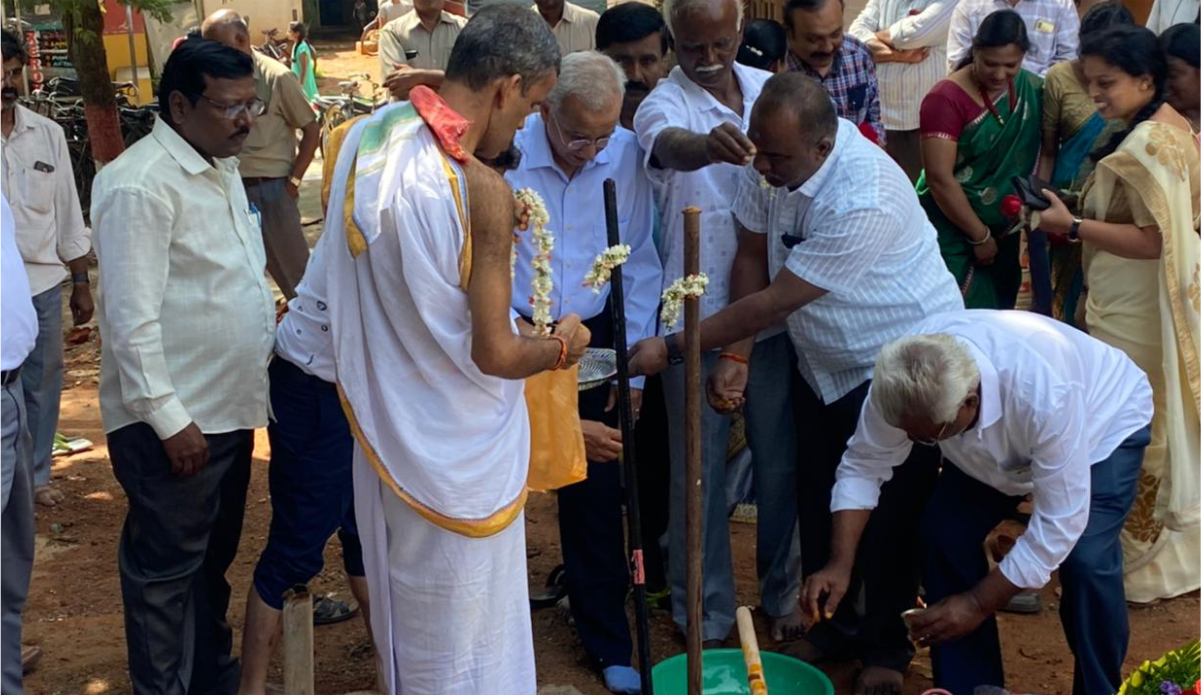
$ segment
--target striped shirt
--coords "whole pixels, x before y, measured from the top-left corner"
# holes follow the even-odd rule
[[[877,355],[884,344],[904,334],[930,315],[964,308],[961,295],[940,254],[935,227],[930,224],[906,175],[887,154],[860,134],[854,124],[840,118],[835,147],[819,170],[797,190],[764,188],[759,173],[747,166],[732,207],[738,222],[750,232],[768,234],[769,268],[773,280],[783,268],[828,293],[790,314],[787,328],[796,348],[801,375],[827,405],[834,402],[870,378]]]
[[[902,50],[926,48],[930,52],[922,62],[914,64],[895,62],[878,63],[876,68],[880,94],[882,123],[887,130],[906,131],[919,129],[919,110],[922,99],[939,80],[946,76],[946,41],[951,18],[958,0],[868,0],[867,5],[850,26],[847,32],[865,43],[874,38],[877,31],[888,30],[893,47]]]
[[[1004,0],[961,0],[954,11],[948,35],[947,49],[948,73],[970,54],[972,41],[984,18],[998,10],[1012,9],[1023,18],[1031,42],[1022,65],[1025,69],[1042,77],[1053,64],[1077,58],[1080,18],[1072,0],[1018,0],[1015,6]]]
[[[877,79],[875,63],[870,51],[859,39],[847,34],[827,73],[823,76],[802,61],[790,49],[786,54],[788,72],[801,72],[818,82],[829,94],[838,116],[857,124],[867,123],[877,132],[878,142],[882,147],[885,143],[885,133],[881,118],[880,94]]]

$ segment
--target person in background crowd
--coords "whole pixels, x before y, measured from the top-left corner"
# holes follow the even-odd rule
[[[336,531],[340,540],[344,568],[352,595],[357,601],[370,639],[370,603],[353,505],[353,438],[337,393],[328,311],[325,255],[331,253],[324,236],[316,243],[304,276],[276,329],[275,354],[269,366],[271,417],[267,430],[270,443],[269,486],[272,515],[267,543],[258,560],[247,597],[242,646],[242,668],[238,694],[262,694],[266,688],[268,669],[280,626],[284,592],[296,585],[307,583],[323,569],[325,544]],[[324,165],[324,180],[332,184],[337,149],[351,124],[345,124],[330,134]],[[322,601],[335,610],[347,610],[345,604],[326,597]]]
[[[17,242],[27,274],[38,321],[37,342],[22,366],[21,377],[32,450],[36,502],[51,507],[63,501],[65,494],[50,485],[51,465],[63,383],[64,364],[61,298],[63,280],[70,274],[71,284],[70,308],[75,326],[82,326],[92,319],[94,305],[90,290],[87,255],[91,248],[90,232],[83,219],[67,143],[61,126],[17,103],[26,57],[20,38],[5,30],[2,37],[3,81],[0,91],[0,163],[3,185],[17,228]]]
[[[291,56],[291,70],[300,83],[306,99],[311,103],[319,94],[316,79],[316,63],[315,54],[307,39],[307,26],[302,22],[296,21],[290,23],[288,36],[293,45]]]
[[[885,128],[881,120],[880,93],[872,54],[861,41],[843,30],[843,0],[788,0],[784,10],[784,18],[789,34],[788,71],[802,73],[817,81],[829,94],[838,116],[874,132],[877,145],[886,146]]]
[[[743,40],[736,58],[739,63],[773,73],[781,72],[785,66],[785,58],[788,51],[788,35],[786,29],[779,23],[769,19],[757,19],[747,23],[743,33]]]
[[[38,319],[24,266],[15,239],[15,221],[6,197],[0,192],[0,290],[3,344],[0,356],[0,480],[2,484],[2,516],[0,520],[0,562],[4,570],[0,585],[0,688],[6,693],[23,694],[22,616],[32,572],[35,549],[34,477],[30,436],[20,373],[24,362],[34,349],[38,332]],[[3,49],[5,58],[10,55],[6,39]]]
[[[359,35],[362,35],[367,24],[370,11],[365,0],[356,0],[352,10],[352,15]]]
[[[376,16],[364,26],[361,37],[362,40],[366,40],[368,34],[373,30],[382,29],[385,25],[413,9],[414,5],[412,0],[380,0]]]
[[[286,300],[296,296],[295,288],[304,273],[310,251],[302,227],[298,202],[300,185],[320,143],[320,126],[296,76],[280,63],[252,50],[247,25],[235,11],[224,9],[212,13],[202,24],[203,37],[247,53],[254,61],[256,95],[265,105],[265,112],[256,119],[239,157],[239,170],[249,200],[259,214],[268,269]],[[301,131],[302,136],[297,146],[296,131]]]
[[[1198,24],[1201,20],[1201,0],[1154,0],[1145,27],[1160,35],[1174,25],[1187,23]]]
[[[953,14],[947,42],[947,72],[956,71],[974,50],[974,40],[984,20],[993,13],[1002,10],[1014,10],[1023,19],[1030,45],[1023,59],[1023,67],[1028,71],[1042,77],[1053,64],[1077,58],[1080,17],[1073,0],[960,0]]]
[[[555,86],[560,51],[546,23],[524,6],[500,4],[477,11],[456,40],[440,92],[415,87],[409,101],[389,105],[351,127],[338,157],[329,199],[331,209],[353,208],[353,216],[327,216],[325,234],[338,253],[328,256],[330,327],[340,391],[354,437],[355,507],[371,598],[371,619],[383,685],[388,693],[534,693],[536,686],[526,567],[524,507],[531,437],[523,393],[525,378],[544,371],[569,368],[580,360],[591,336],[575,314],[564,316],[547,338],[518,333],[511,309],[514,197],[501,176],[471,154],[494,161],[511,150],[514,133]]]
[[[751,109],[770,73],[738,64],[734,59],[741,42],[743,8],[739,0],[669,0],[663,9],[679,64],[641,104],[634,124],[663,216],[662,251],[665,286],[683,275],[684,224],[679,210],[706,201],[701,217],[701,265],[711,282],[700,302],[702,316],[713,314],[728,304],[730,271],[738,243],[729,209],[740,177],[756,151],[745,133]],[[782,326],[764,333],[750,356],[751,375],[745,415],[758,495],[757,560],[761,604],[770,618],[772,636],[793,639],[800,633],[800,619],[795,600],[799,582],[798,569],[789,565],[794,537],[796,454],[793,395],[796,358]],[[735,593],[725,492],[726,457],[731,418],[710,409],[702,409],[705,502],[703,506],[704,622],[703,639],[711,644],[725,640],[735,621]],[[684,367],[675,364],[662,375],[668,412],[671,466],[669,549],[684,549]],[[681,553],[668,558],[674,620],[682,628],[686,620],[686,565]],[[747,367],[747,356],[709,352],[701,358],[705,378],[720,366]]]
[[[880,512],[881,488],[911,465],[903,464],[915,445],[938,445],[945,462],[922,519],[923,581],[929,606],[906,617],[910,635],[921,647],[931,646],[934,686],[959,694],[977,693],[980,686],[1003,687],[1005,678],[995,613],[1021,590],[1045,587],[1056,570],[1062,590],[1060,613],[1067,642],[1075,656],[1073,694],[1117,693],[1129,637],[1129,618],[1122,591],[1122,552],[1117,536],[1133,501],[1149,433],[1151,389],[1143,372],[1124,354],[1062,323],[1026,312],[973,310],[936,314],[881,350],[862,416],[840,464],[832,503],[834,564],[806,581],[803,601],[813,611],[855,599],[846,593],[851,565],[864,530]],[[990,570],[983,549],[984,538],[1032,492],[1034,501],[1030,524],[998,566]]]
[[[599,18],[599,13],[564,0],[535,0],[533,8],[547,23],[555,37],[564,56],[577,51],[593,50],[596,45],[596,29]]]
[[[626,76],[612,59],[593,51],[564,55],[555,87],[513,141],[523,155],[520,165],[505,176],[512,190],[533,189],[543,198],[556,236],[551,310],[553,320],[570,313],[578,314],[591,333],[593,347],[614,347],[608,284],[598,294],[581,283],[594,259],[609,246],[601,192],[604,180],[613,178],[622,219],[622,242],[633,249],[623,268],[627,330],[629,344],[654,334],[663,274],[651,234],[654,223],[653,194],[642,164],[642,153],[632,132],[618,127]],[[558,490],[559,524],[569,600],[575,628],[591,660],[601,669],[607,690],[620,694],[639,693],[640,679],[631,662],[633,648],[625,608],[630,579],[625,550],[621,469],[617,461],[622,451],[615,386],[579,392],[579,408],[588,462],[588,477],[583,481]],[[531,234],[522,234],[517,246],[512,306],[524,318],[531,314],[528,298],[534,273],[531,261],[539,250]],[[630,386],[633,417],[640,412],[643,381],[635,378]]]
[[[886,133],[885,148],[915,184],[922,170],[920,134],[920,103],[939,80],[946,76],[946,39],[951,17],[959,0],[868,0],[867,4],[851,24],[847,32],[867,46],[876,64],[876,73],[880,88],[881,117]]]
[[[627,76],[624,93],[620,123],[623,128],[632,130],[635,113],[642,102],[665,74],[668,38],[663,17],[657,9],[641,2],[626,2],[606,10],[599,18],[596,29],[596,48],[617,62]]]
[[[234,693],[239,680],[239,664],[231,655],[232,633],[225,619],[231,590],[224,577],[238,550],[256,428],[267,426],[267,367],[275,337],[274,301],[266,279],[262,235],[238,173],[236,158],[264,105],[256,94],[254,63],[247,54],[206,39],[190,39],[173,51],[164,68],[159,88],[160,116],[150,133],[97,174],[92,211],[100,273],[99,318],[102,342],[100,404],[113,470],[130,503],[118,553],[132,691],[136,693]]]
[[[1088,37],[1082,48],[1084,74],[1101,117],[1120,120],[1125,126],[1092,155],[1097,163],[1091,184],[1084,190],[1082,211],[1077,217],[1053,193],[1053,207],[1041,215],[1040,227],[1048,233],[1083,245],[1087,324],[1090,335],[1125,352],[1148,376],[1154,391],[1154,420],[1139,483],[1139,494],[1120,537],[1126,562],[1125,595],[1134,602],[1149,602],[1190,592],[1201,586],[1201,492],[1197,472],[1201,470],[1201,390],[1196,369],[1200,332],[1196,289],[1201,247],[1195,224],[1201,211],[1197,185],[1201,159],[1187,120],[1165,102],[1168,66],[1154,33],[1142,27],[1119,26]]]
[[[960,287],[967,308],[1014,308],[1021,281],[1018,234],[1001,237],[1014,223],[1002,211],[1002,200],[1013,191],[1011,177],[1031,175],[1035,167],[1041,130],[1041,79],[1022,68],[1023,58],[1030,45],[1022,17],[1010,9],[991,13],[979,27],[971,52],[948,78],[939,82],[923,101],[920,114],[924,171],[916,186],[920,199],[939,235],[942,255]]]
[[[1194,133],[1201,133],[1201,73],[1199,69],[1201,38],[1201,27],[1196,23],[1174,25],[1160,35],[1160,43],[1166,55],[1168,66],[1167,101],[1178,113],[1187,118]]]
[[[1107,142],[1110,136],[1123,126],[1117,121],[1108,121],[1101,116],[1085,85],[1082,63],[1078,58],[1053,65],[1047,73],[1043,89],[1042,144],[1038,170],[1039,177],[1059,190],[1071,192],[1076,199],[1093,170],[1094,162],[1089,156],[1098,145]],[[1074,324],[1083,281],[1080,246],[1059,244],[1048,249],[1045,232],[1035,229],[1028,235],[1034,311]],[[1118,0],[1110,0],[1094,5],[1081,19],[1081,41],[1093,34],[1116,25],[1134,25],[1134,17]]]
[[[405,68],[444,72],[455,40],[468,20],[445,11],[446,0],[415,0],[413,10],[388,23],[380,32],[379,43],[379,58],[381,74],[386,76]],[[410,60],[405,54],[409,51],[415,51],[417,55]]]
[[[871,367],[880,346],[932,314],[962,309],[962,302],[938,252],[935,230],[930,226],[903,171],[882,150],[860,137],[854,124],[837,117],[824,89],[803,75],[781,73],[768,80],[752,112],[749,135],[756,148],[753,165],[741,170],[733,209],[740,239],[731,274],[731,304],[701,322],[701,350],[721,346],[723,354],[749,355],[756,334],[786,321],[804,384],[798,386],[797,438],[806,445],[795,492],[800,523],[802,561],[807,577],[825,566],[830,548],[830,497],[834,476],[871,381]],[[911,606],[918,588],[916,522],[937,474],[938,452],[930,447],[913,450],[914,464],[889,484],[884,513],[874,526],[856,571],[863,585],[864,615],[858,618],[851,603],[808,632],[787,650],[809,663],[848,654],[862,659],[865,667],[856,680],[854,693],[899,693],[913,651],[899,613]],[[746,392],[747,370],[737,361],[722,361],[709,378],[710,405],[721,411],[755,396]],[[657,372],[682,357],[682,333],[638,343],[630,370],[637,374]]]

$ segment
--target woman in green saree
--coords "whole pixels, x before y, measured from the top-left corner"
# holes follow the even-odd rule
[[[1069,201],[1077,199],[1094,167],[1089,155],[1123,127],[1120,121],[1103,119],[1086,89],[1081,59],[1054,64],[1046,74],[1043,95],[1042,126],[1043,130],[1042,149],[1038,169],[1040,178],[1051,183],[1056,189],[1067,192]],[[1074,325],[1079,296],[1083,287],[1080,246],[1053,242],[1048,249],[1045,231],[1035,230],[1028,236],[1034,310]],[[1081,19],[1080,42],[1113,26],[1123,25],[1134,26],[1132,13],[1117,0],[1107,0],[1091,7]]]
[[[946,79],[938,83],[923,101],[919,117],[925,170],[916,185],[920,201],[938,232],[941,251],[946,264],[959,283],[967,308],[1013,309],[1021,285],[1020,240],[1017,234],[1005,235],[1014,222],[1002,212],[1002,200],[1013,191],[1011,177],[1032,174],[1039,151],[1042,79],[1020,68],[1029,43],[1023,19],[1011,9],[991,13],[981,24],[968,59]]]

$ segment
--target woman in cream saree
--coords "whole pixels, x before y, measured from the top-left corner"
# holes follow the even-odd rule
[[[1082,53],[1091,80],[1121,81],[1114,71],[1126,71],[1134,91],[1149,78],[1154,90],[1133,118],[1123,118],[1129,125],[1122,143],[1100,161],[1083,193],[1083,222],[1076,221],[1058,199],[1039,224],[1050,233],[1077,237],[1083,244],[1085,277],[1089,290],[1085,307],[1089,334],[1126,352],[1147,374],[1153,387],[1155,408],[1151,445],[1147,448],[1137,496],[1122,533],[1128,601],[1148,602],[1189,592],[1201,586],[1201,436],[1201,388],[1199,384],[1199,317],[1201,313],[1201,239],[1198,235],[1200,156],[1195,137],[1182,117],[1162,102],[1162,74],[1151,57],[1131,67],[1128,54],[1153,37],[1143,28],[1123,28],[1084,46]],[[1101,95],[1103,113],[1106,103],[1124,103],[1123,96]],[[1155,239],[1162,240],[1156,254]]]

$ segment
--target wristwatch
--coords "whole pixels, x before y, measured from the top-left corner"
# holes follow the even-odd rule
[[[299,189],[302,182],[302,178],[294,176],[290,176],[288,180],[293,186]]]
[[[1074,217],[1067,236],[1071,242],[1080,242],[1079,234],[1083,219],[1079,217]]]
[[[679,342],[679,333],[668,334],[664,339],[667,350],[667,357],[669,365],[678,365],[684,363],[684,357]]]

